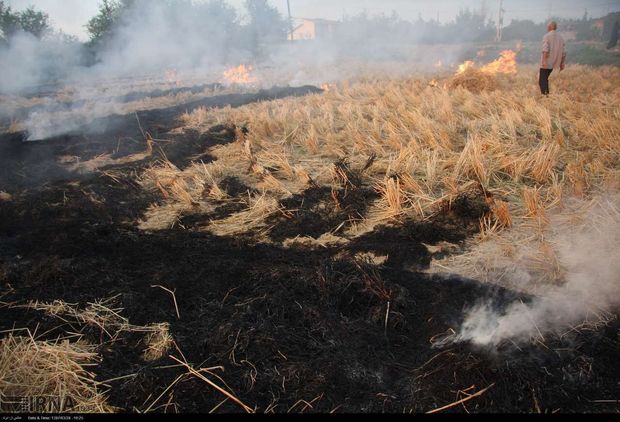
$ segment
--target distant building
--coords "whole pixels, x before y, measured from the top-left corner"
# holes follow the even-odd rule
[[[340,22],[323,19],[301,19],[299,24],[294,28],[291,34],[289,34],[288,39],[293,41],[304,40],[329,39],[333,37],[337,26]]]

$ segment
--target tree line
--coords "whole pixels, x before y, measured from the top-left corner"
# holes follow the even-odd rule
[[[49,18],[48,14],[37,10],[32,6],[20,12],[14,12],[11,7],[7,5],[5,1],[0,1],[0,40],[6,43],[19,32],[24,32],[29,33],[39,39],[48,33],[50,29]]]
[[[140,10],[147,10],[155,5],[162,8],[169,24],[178,24],[179,31],[189,30],[197,32],[206,40],[215,39],[229,48],[249,49],[252,53],[259,53],[261,45],[286,41],[290,24],[268,0],[245,0],[245,16],[240,16],[239,11],[223,0],[212,0],[202,3],[195,3],[190,0],[101,0],[97,14],[88,21],[86,29],[90,39],[85,46],[93,52],[105,47],[123,27],[135,25],[140,18]],[[337,27],[335,35],[343,43],[356,43],[373,38],[380,41],[404,43],[453,43],[483,41],[488,42],[495,38],[495,23],[489,19],[483,10],[461,9],[452,22],[442,23],[436,20],[425,20],[420,17],[414,21],[402,20],[395,11],[392,15],[380,15],[370,16],[364,13],[344,18]],[[0,0],[0,43],[8,44],[15,35],[21,32],[30,34],[39,39],[53,33],[48,14],[30,7],[22,11],[14,11],[4,0]],[[586,12],[582,19],[559,20],[562,30],[574,32],[577,41],[607,41],[620,14],[611,14],[601,21],[588,16]],[[503,40],[536,41],[545,31],[546,23],[536,23],[530,20],[514,20],[503,29]],[[191,14],[193,28],[184,28],[188,21],[180,19],[180,10]]]
[[[89,44],[94,45],[105,44],[122,26],[131,25],[136,21],[138,11],[148,10],[149,8],[158,7],[165,12],[170,25],[187,23],[178,19],[189,12],[193,16],[196,27],[190,29],[196,32],[204,32],[206,37],[217,31],[225,32],[227,36],[240,41],[251,36],[263,41],[281,40],[286,38],[288,24],[275,7],[271,6],[267,0],[246,0],[244,6],[248,16],[248,22],[242,24],[236,9],[228,4],[225,0],[210,0],[204,3],[195,3],[190,0],[102,0],[99,6],[98,14],[89,20],[86,26],[90,39]],[[185,29],[179,26],[179,30]]]

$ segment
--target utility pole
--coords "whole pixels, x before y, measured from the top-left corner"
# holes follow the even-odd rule
[[[291,13],[290,0],[287,0],[288,15],[289,21],[289,25],[290,41],[293,41],[294,39],[294,32],[292,15]]]
[[[499,8],[497,24],[496,33],[496,37],[495,41],[499,43],[500,41],[501,43],[503,35],[504,15],[505,11],[503,7],[503,0],[499,0]]]

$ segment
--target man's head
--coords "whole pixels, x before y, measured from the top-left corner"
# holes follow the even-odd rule
[[[553,21],[550,21],[547,27],[548,31],[549,32],[557,30],[557,22]]]

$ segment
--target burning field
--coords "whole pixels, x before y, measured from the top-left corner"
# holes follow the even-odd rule
[[[7,397],[59,397],[64,410],[94,412],[611,412],[620,410],[620,325],[616,317],[620,300],[620,69],[570,66],[553,80],[555,96],[537,97],[534,67],[517,67],[515,52],[506,51],[488,64],[470,62],[435,74],[393,78],[374,75],[312,86],[262,89],[261,73],[247,64],[227,70],[218,84],[182,81],[176,70],[167,71],[165,85],[128,83],[122,90],[101,89],[68,109],[59,92],[44,98],[13,97],[12,116],[0,138],[0,392]],[[60,410],[44,399],[44,411]],[[94,104],[114,104],[93,111]]]

